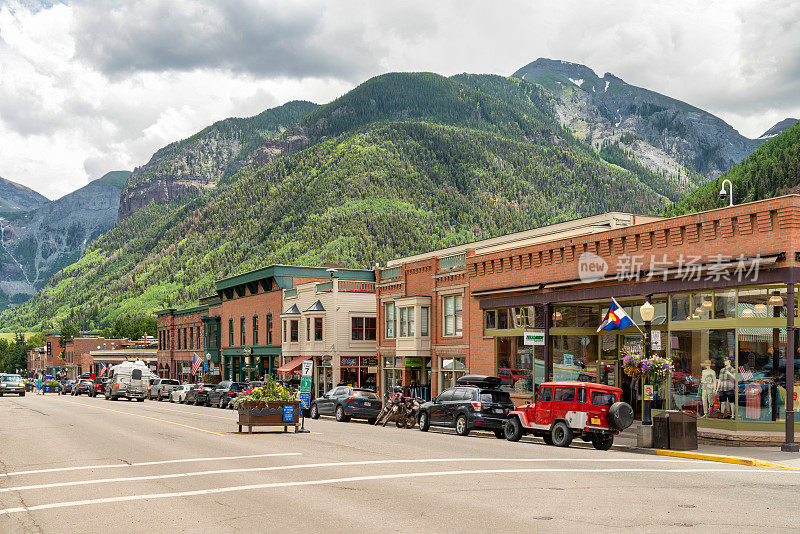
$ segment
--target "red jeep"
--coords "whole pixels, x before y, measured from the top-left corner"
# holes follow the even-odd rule
[[[543,438],[546,443],[567,448],[575,437],[591,442],[596,449],[609,450],[613,443],[614,436],[632,424],[633,420],[633,411],[630,405],[621,401],[622,390],[616,387],[586,382],[547,382],[539,386],[536,402],[518,407],[510,413],[505,428],[506,440],[517,441],[525,434],[530,433]]]

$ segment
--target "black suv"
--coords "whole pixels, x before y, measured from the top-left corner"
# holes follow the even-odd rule
[[[212,390],[216,388],[216,384],[199,383],[186,393],[186,404],[193,404],[197,406],[201,405],[210,406],[209,395]]]
[[[243,391],[247,388],[247,384],[228,381],[222,381],[213,389],[208,394],[208,403],[212,406],[216,406],[220,408],[226,408],[229,402],[239,393]]]
[[[515,408],[508,392],[500,391],[501,378],[481,375],[467,375],[457,379],[457,385],[444,391],[437,397],[421,406],[418,415],[418,422],[420,431],[426,431],[432,426],[454,427],[458,435],[467,436],[472,429],[481,429],[492,430],[498,439],[505,439],[504,428],[508,415]]]

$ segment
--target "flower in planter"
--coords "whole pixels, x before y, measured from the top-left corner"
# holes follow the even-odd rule
[[[276,382],[269,375],[265,380],[263,385],[252,389],[240,394],[230,401],[231,406],[236,409],[241,405],[248,402],[290,401],[294,399],[294,394],[290,389]]]

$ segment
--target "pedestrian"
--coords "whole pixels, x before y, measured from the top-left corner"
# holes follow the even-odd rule
[[[43,394],[42,385],[42,381],[41,377],[38,373],[35,380],[36,394]]]

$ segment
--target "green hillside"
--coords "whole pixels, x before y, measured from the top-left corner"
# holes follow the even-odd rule
[[[178,205],[152,204],[134,214],[96,241],[79,261],[61,272],[30,302],[0,317],[5,328],[33,325],[46,328],[67,317],[87,328],[106,325],[122,314],[148,312],[164,306],[187,304],[212,290],[215,279],[275,262],[308,264],[333,263],[351,267],[366,267],[395,257],[530,228],[539,225],[612,210],[630,210],[653,213],[663,210],[664,200],[627,171],[609,165],[580,148],[538,145],[470,129],[419,122],[378,123],[314,146],[239,177],[209,194]]]
[[[98,180],[117,188],[122,189],[131,175],[131,171],[110,171],[104,175],[100,178]]]
[[[707,183],[680,201],[670,206],[665,213],[671,216],[689,213],[726,206],[729,201],[718,198],[723,179],[729,179],[733,182],[734,201],[738,204],[800,191],[800,122],[781,134],[769,140],[744,160],[717,179]]]

